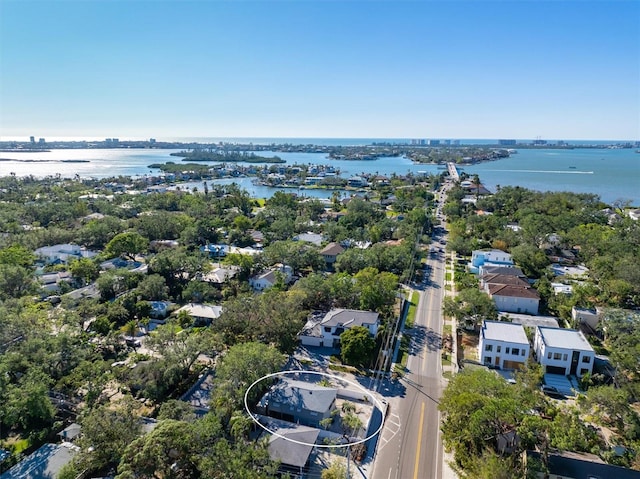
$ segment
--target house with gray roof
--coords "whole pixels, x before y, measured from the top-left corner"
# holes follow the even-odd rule
[[[64,466],[70,462],[79,449],[67,442],[59,444],[55,444],[49,443],[45,444],[1,475],[0,479],[45,479],[58,477],[59,473]]]
[[[258,403],[256,408],[258,413],[286,421],[313,427],[319,427],[321,420],[330,417],[332,411],[335,407],[337,393],[336,389],[302,381],[282,379],[265,394]]]
[[[534,343],[534,349],[536,354],[537,362],[541,364],[547,374],[570,375],[581,377],[588,373],[592,373],[595,357],[595,352],[581,331],[570,329],[559,328],[537,327],[535,332]]]
[[[340,335],[346,330],[356,326],[363,326],[367,328],[372,336],[376,335],[380,322],[378,312],[344,309],[334,309],[326,313],[320,312],[313,313],[309,318],[303,329],[298,336],[301,344],[307,346],[313,346],[339,348],[340,343]]]
[[[259,416],[260,423],[264,425],[268,430],[276,433],[269,436],[268,451],[271,459],[280,463],[279,472],[283,474],[299,475],[302,476],[309,471],[308,464],[314,445],[318,439],[320,431],[318,429],[283,421],[277,420],[269,417]]]
[[[605,463],[602,459],[595,455],[586,453],[578,453],[562,451],[550,452],[547,456],[547,461],[548,473],[540,472],[536,475],[541,479],[547,478],[578,479],[607,479],[611,478],[622,479],[640,479],[640,472],[630,469]],[[526,451],[525,456],[525,465],[535,462],[541,463],[543,459],[541,453],[533,451]]]
[[[333,267],[333,266],[337,259],[337,256],[341,254],[345,251],[345,248],[338,243],[332,242],[324,247],[319,253],[321,255],[328,267]]]

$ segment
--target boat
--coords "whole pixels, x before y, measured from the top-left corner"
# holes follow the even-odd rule
[[[576,166],[569,166],[569,169],[576,169]]]

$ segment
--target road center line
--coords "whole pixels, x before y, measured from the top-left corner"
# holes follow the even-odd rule
[[[418,475],[421,445],[423,429],[424,416],[425,408],[425,402],[422,402],[419,429],[417,445],[416,455],[414,471],[413,479],[417,479]]]

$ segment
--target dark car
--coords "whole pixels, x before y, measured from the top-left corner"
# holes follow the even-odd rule
[[[546,395],[553,398],[560,399],[564,399],[565,397],[558,389],[552,386],[544,385],[542,386],[541,387],[541,391]]]

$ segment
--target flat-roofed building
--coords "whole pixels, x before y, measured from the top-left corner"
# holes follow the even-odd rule
[[[595,352],[582,332],[577,330],[560,328],[537,327],[534,339],[534,348],[537,360],[548,374],[573,375],[580,377],[592,372],[595,359]]]
[[[525,365],[529,357],[530,351],[530,345],[523,326],[519,324],[499,321],[484,321],[480,333],[479,346],[478,344],[480,361],[484,365],[496,367],[502,369],[518,369]]]

